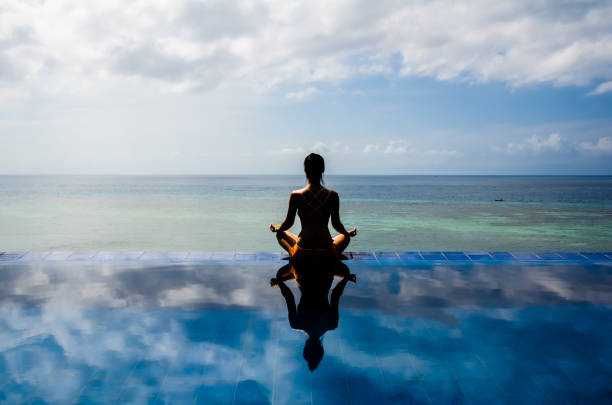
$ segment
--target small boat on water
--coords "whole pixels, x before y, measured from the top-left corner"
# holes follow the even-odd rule
[[[502,198],[500,199],[494,199],[495,202],[502,202],[506,201]]]

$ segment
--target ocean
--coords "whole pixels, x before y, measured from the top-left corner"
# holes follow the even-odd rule
[[[268,228],[270,223],[280,224],[285,216],[289,192],[306,184],[303,175],[225,176],[0,176],[0,251],[26,250],[197,251],[279,251],[275,238]],[[325,176],[326,187],[337,190],[341,199],[341,218],[347,228],[358,227],[358,236],[352,240],[348,251],[612,251],[612,177],[559,176]],[[299,233],[299,218],[291,231]]]

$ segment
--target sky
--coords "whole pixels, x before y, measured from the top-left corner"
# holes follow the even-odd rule
[[[612,174],[612,1],[519,0],[499,2],[472,0],[459,2],[442,0],[416,1],[213,1],[171,0],[136,1],[3,0],[0,6],[0,174],[299,174],[305,154],[318,151],[326,158],[327,174]]]

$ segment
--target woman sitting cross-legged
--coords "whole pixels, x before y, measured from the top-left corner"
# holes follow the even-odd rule
[[[284,221],[280,226],[270,225],[270,230],[277,233],[277,239],[280,245],[289,253],[292,258],[315,258],[332,259],[339,258],[341,252],[345,250],[349,243],[351,237],[355,236],[357,232],[356,228],[347,231],[341,221],[339,215],[339,198],[337,193],[322,186],[321,182],[323,173],[325,169],[323,159],[319,154],[311,153],[304,159],[304,168],[308,183],[303,189],[293,191],[290,196],[288,212]],[[298,236],[288,231],[294,223],[296,212],[300,218],[302,229]],[[328,226],[330,217],[332,226],[340,234],[332,239]]]

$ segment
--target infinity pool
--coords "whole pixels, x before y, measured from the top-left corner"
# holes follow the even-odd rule
[[[229,260],[173,261],[165,255],[147,261],[113,260],[0,260],[0,403],[72,403],[305,404],[345,403],[452,404],[608,404],[612,403],[612,263],[562,260],[506,263],[452,262],[385,260],[356,260],[333,263],[303,263],[293,266],[273,255],[264,260],[244,255],[243,260]]]

